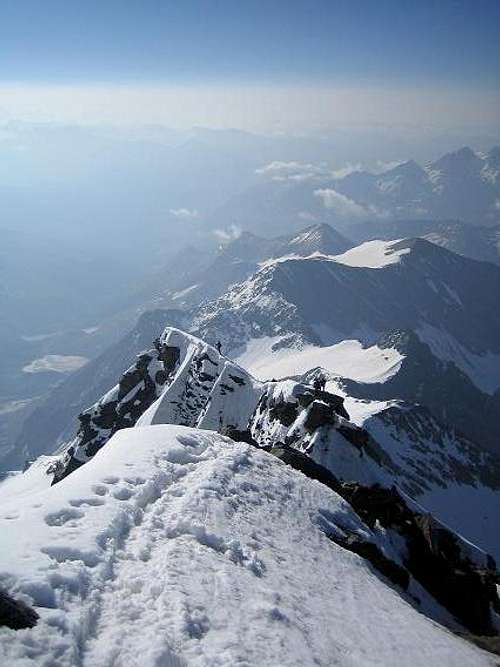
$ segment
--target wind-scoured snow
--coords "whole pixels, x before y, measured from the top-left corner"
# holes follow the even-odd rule
[[[365,348],[358,340],[346,340],[334,345],[322,347],[308,345],[300,349],[278,346],[282,337],[264,337],[249,340],[244,351],[235,360],[255,377],[263,381],[297,375],[302,375],[312,368],[321,367],[336,375],[366,383],[384,382],[398,372],[404,357],[395,349],[390,348],[382,349],[375,345]]]
[[[411,247],[401,247],[401,238],[389,241],[377,240],[367,241],[340,254],[336,255],[328,255],[318,251],[312,252],[310,255],[302,256],[292,253],[287,254],[277,258],[272,258],[261,262],[259,266],[263,268],[292,260],[314,259],[329,260],[352,267],[363,268],[372,268],[376,269],[383,268],[389,265],[399,263],[403,255],[410,253]]]
[[[419,613],[364,560],[332,542],[324,533],[342,535],[345,529],[379,545],[384,536],[368,529],[345,501],[328,488],[303,476],[273,457],[247,444],[235,443],[215,433],[165,425],[120,430],[94,458],[57,485],[1,504],[0,586],[34,606],[41,617],[33,630],[0,630],[0,648],[3,664],[99,667],[179,665],[221,666],[338,665],[426,666],[433,664],[468,667],[493,664],[492,657],[452,634]]]
[[[332,258],[337,262],[352,267],[361,267],[378,269],[392,264],[396,264],[400,262],[402,256],[409,253],[411,249],[408,247],[394,247],[400,245],[401,241],[397,240],[389,241],[374,240],[366,242],[339,255]]]

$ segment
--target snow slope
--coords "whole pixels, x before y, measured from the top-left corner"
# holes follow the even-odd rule
[[[402,255],[408,254],[412,249],[400,245],[401,240],[393,240],[389,242],[378,240],[374,240],[365,242],[358,246],[348,250],[343,254],[332,257],[336,262],[353,267],[382,268],[391,264],[398,264]]]
[[[0,585],[34,605],[41,618],[33,630],[0,630],[0,655],[4,664],[98,667],[198,665],[202,666],[385,665],[423,665],[477,666],[494,664],[492,656],[464,642],[413,609],[366,561],[332,542],[324,533],[342,534],[344,529],[378,543],[384,537],[369,530],[345,501],[322,484],[312,481],[268,454],[243,443],[235,443],[212,432],[166,425],[121,430],[87,463],[57,485],[2,505],[1,515]]]
[[[465,373],[480,390],[489,394],[494,394],[500,387],[500,355],[488,351],[476,354],[467,349],[443,329],[436,327],[424,322],[416,329],[416,333],[421,341],[428,344],[434,355],[440,359],[454,363],[461,371]]]
[[[365,348],[358,340],[346,340],[331,346],[320,347],[307,345],[300,349],[278,346],[284,337],[277,336],[252,339],[246,344],[245,351],[236,357],[235,361],[260,380],[300,375],[315,367],[322,367],[334,374],[365,383],[382,382],[398,372],[403,357],[398,350],[389,348],[381,349],[375,345]]]

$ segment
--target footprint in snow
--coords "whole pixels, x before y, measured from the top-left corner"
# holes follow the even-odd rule
[[[91,498],[86,498],[74,499],[69,501],[70,505],[74,507],[79,507],[87,505],[88,506],[100,506],[105,504],[105,500],[101,498],[89,497]]]
[[[86,566],[91,568],[95,567],[100,563],[96,553],[83,551],[83,550],[66,546],[51,546],[42,548],[40,551],[45,554],[58,563],[63,563],[67,561],[82,561]]]
[[[108,476],[104,478],[103,477],[102,482],[105,484],[113,485],[119,482],[120,478],[115,476]]]
[[[45,516],[45,523],[50,526],[61,526],[73,520],[73,521],[78,519],[84,516],[83,512],[76,509],[70,508],[66,508],[61,510],[51,513]]]
[[[120,487],[122,488],[115,489],[112,493],[113,497],[119,500],[127,500],[134,494],[131,490],[126,487]]]

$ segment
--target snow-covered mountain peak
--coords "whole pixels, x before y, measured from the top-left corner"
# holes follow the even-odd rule
[[[464,169],[468,169],[472,167],[477,167],[482,161],[480,156],[469,147],[465,146],[455,151],[448,153],[439,159],[432,163],[432,169],[441,170],[449,175],[457,175],[462,174]]]
[[[325,223],[318,223],[307,228],[291,238],[283,248],[284,253],[294,254],[306,256],[316,252],[327,255],[333,254],[337,254],[351,247],[352,243],[329,225]]]

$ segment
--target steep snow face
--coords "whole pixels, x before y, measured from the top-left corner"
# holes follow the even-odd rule
[[[0,583],[13,595],[33,605],[41,618],[33,629],[16,631],[0,628],[1,652],[4,664],[104,667],[114,665],[250,665],[379,665],[400,667],[402,654],[411,666],[435,664],[468,667],[492,664],[491,656],[457,638],[418,612],[364,560],[331,541],[350,534],[383,548],[389,556],[395,554],[389,534],[368,528],[342,498],[322,484],[310,480],[275,458],[248,445],[233,442],[211,432],[171,426],[152,426],[122,430],[84,466],[55,486],[3,504],[0,520],[4,525],[0,550]]]
[[[58,461],[58,456],[40,456],[23,472],[18,471],[7,476],[0,482],[0,507],[6,502],[11,501],[18,497],[29,495],[35,492],[49,487],[52,480],[52,474],[49,472]]]
[[[236,357],[236,361],[256,377],[262,380],[302,375],[312,368],[321,367],[336,375],[349,378],[363,383],[383,382],[398,372],[403,357],[398,350],[389,348],[381,349],[376,345],[366,348],[357,340],[347,340],[335,345],[322,347],[307,345],[300,349],[279,346],[284,338],[278,336],[251,339],[247,344],[244,352]]]
[[[411,251],[410,247],[401,246],[399,240],[388,242],[377,240],[373,240],[364,243],[360,245],[332,258],[339,263],[354,267],[363,267],[376,269],[385,267],[391,264],[397,264],[401,261],[401,257]]]

